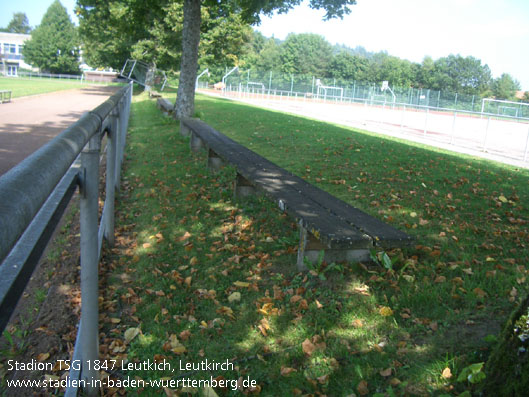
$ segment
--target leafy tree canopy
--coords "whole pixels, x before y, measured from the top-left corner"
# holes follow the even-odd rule
[[[44,71],[54,73],[75,74],[79,74],[79,61],[78,38],[76,29],[69,16],[66,10],[58,0],[56,0],[50,6],[43,17],[41,23],[32,33],[31,39],[25,42],[23,50],[23,54],[26,62],[39,68]]]
[[[31,26],[29,25],[29,21],[25,13],[21,12],[13,13],[13,16],[6,29],[3,29],[7,32],[14,33],[29,34],[31,31]]]
[[[496,99],[511,100],[516,100],[516,92],[521,90],[520,83],[508,74],[504,73],[498,78],[493,81],[492,86],[492,91],[493,95]]]

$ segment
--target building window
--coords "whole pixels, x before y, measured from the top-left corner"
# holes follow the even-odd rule
[[[7,75],[10,76],[17,76],[17,69],[18,69],[17,65],[7,65]]]

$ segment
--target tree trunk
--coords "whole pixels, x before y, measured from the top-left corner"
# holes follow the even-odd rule
[[[176,118],[191,117],[194,113],[195,80],[196,80],[198,65],[198,49],[200,38],[201,12],[201,0],[184,0],[184,17],[182,37],[182,57],[179,84],[175,108],[175,114]]]

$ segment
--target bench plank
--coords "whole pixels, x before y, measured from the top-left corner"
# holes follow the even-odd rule
[[[297,220],[301,229],[300,237],[303,241],[300,251],[313,250],[312,255],[319,249],[332,250],[339,252],[358,249],[360,254],[347,251],[345,257],[357,256],[364,258],[367,249],[377,246],[384,248],[400,247],[411,244],[413,240],[410,236],[377,219],[322,190],[236,142],[198,119],[185,119],[180,122],[186,133],[192,133],[191,146],[195,151],[204,146],[225,162],[233,164],[239,175],[252,184],[256,190],[275,200],[282,211],[286,212]],[[315,240],[321,244],[316,249]],[[298,256],[298,267],[301,260]]]

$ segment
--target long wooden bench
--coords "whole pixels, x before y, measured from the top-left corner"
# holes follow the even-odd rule
[[[173,112],[173,104],[168,100],[164,98],[160,97],[158,97],[157,100],[157,107],[164,113],[168,115],[171,115]]]
[[[318,261],[321,251],[324,251],[324,260],[328,262],[348,262],[369,261],[370,251],[376,247],[384,249],[407,246],[413,242],[412,237],[348,204],[278,166],[247,148],[232,140],[200,120],[188,118],[180,121],[180,130],[183,136],[190,136],[190,147],[195,152],[205,148],[208,152],[208,166],[215,170],[227,163],[233,164],[237,171],[235,190],[236,196],[243,196],[258,192],[263,193],[276,202],[280,210],[295,218],[300,228],[300,242],[298,252],[297,265],[299,270],[306,270],[305,260],[314,263]]]

